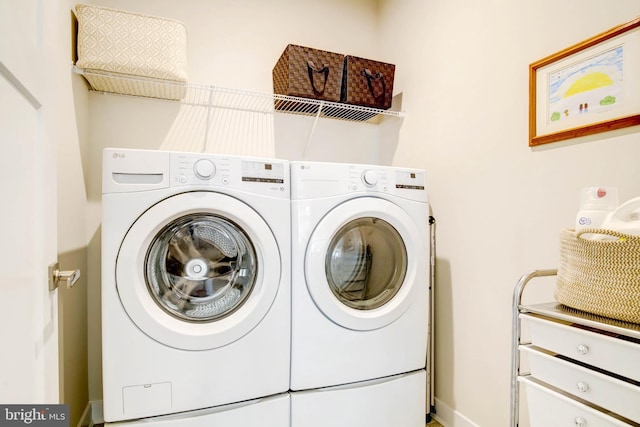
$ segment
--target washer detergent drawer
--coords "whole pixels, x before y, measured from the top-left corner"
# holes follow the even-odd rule
[[[628,427],[630,424],[571,398],[561,393],[548,388],[527,377],[519,377],[518,381],[526,389],[531,427],[571,426],[584,427]]]
[[[521,318],[525,320],[529,326],[530,335],[532,344],[577,361],[617,374],[635,381],[640,381],[640,344],[588,330],[566,322],[548,320],[531,315],[522,314]]]
[[[532,377],[544,382],[572,395],[585,400],[636,422],[640,423],[640,385],[634,384],[588,368],[562,359],[562,356],[555,356],[530,346],[522,346],[521,348],[528,357]]]

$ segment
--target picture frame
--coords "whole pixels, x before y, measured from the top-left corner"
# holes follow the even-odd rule
[[[532,147],[633,126],[640,125],[640,16],[632,20],[535,62],[529,65],[529,146]]]

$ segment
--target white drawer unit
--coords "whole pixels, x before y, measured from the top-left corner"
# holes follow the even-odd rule
[[[538,270],[521,277],[514,293],[511,398],[511,426],[528,425],[532,427],[575,426],[582,427],[605,426],[640,426],[640,325],[628,323],[593,315],[572,309],[556,302],[531,305],[522,305],[522,297],[525,287],[530,280],[536,277],[556,275],[556,270]],[[519,409],[526,404],[530,423],[520,423]],[[527,397],[520,403],[520,394]]]
[[[528,377],[520,377],[518,381],[525,386],[528,398],[530,417],[530,425],[540,427],[558,427],[562,426],[571,427],[625,427],[631,425],[624,421],[579,401],[572,399],[564,394],[550,388],[544,384]]]
[[[640,423],[640,387],[626,380],[622,377],[612,376],[603,371],[595,370],[587,365],[581,365],[554,353],[549,353],[533,346],[521,346],[521,351],[528,355],[531,377],[550,385],[573,397],[585,400],[631,420]]]
[[[577,361],[627,377],[636,381],[640,381],[640,341],[632,341],[630,337],[615,334],[612,336],[605,331],[592,328],[587,328],[575,322],[567,322],[532,314],[520,314],[521,318],[526,319],[531,336],[531,343],[541,348],[547,349]]]

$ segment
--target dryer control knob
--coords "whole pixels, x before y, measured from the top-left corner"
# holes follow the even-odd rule
[[[213,162],[207,159],[200,159],[195,162],[194,167],[194,172],[198,178],[207,180],[213,178],[216,172],[216,168]]]
[[[365,185],[369,187],[372,187],[376,185],[378,181],[378,175],[377,171],[373,170],[365,170],[362,174],[362,180]]]

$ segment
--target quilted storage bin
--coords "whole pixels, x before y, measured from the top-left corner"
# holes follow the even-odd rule
[[[340,101],[344,55],[332,52],[297,45],[289,44],[282,53],[272,71],[274,93],[276,94],[338,102]]]
[[[100,91],[142,96],[173,99],[179,99],[184,96],[187,77],[187,34],[184,25],[179,21],[91,5],[80,4],[75,7],[78,24],[77,47],[78,59],[75,65],[84,71],[84,75],[94,89]]]
[[[343,103],[386,110],[391,107],[393,92],[393,88],[395,73],[395,65],[378,61],[348,55],[345,57],[341,101]]]

